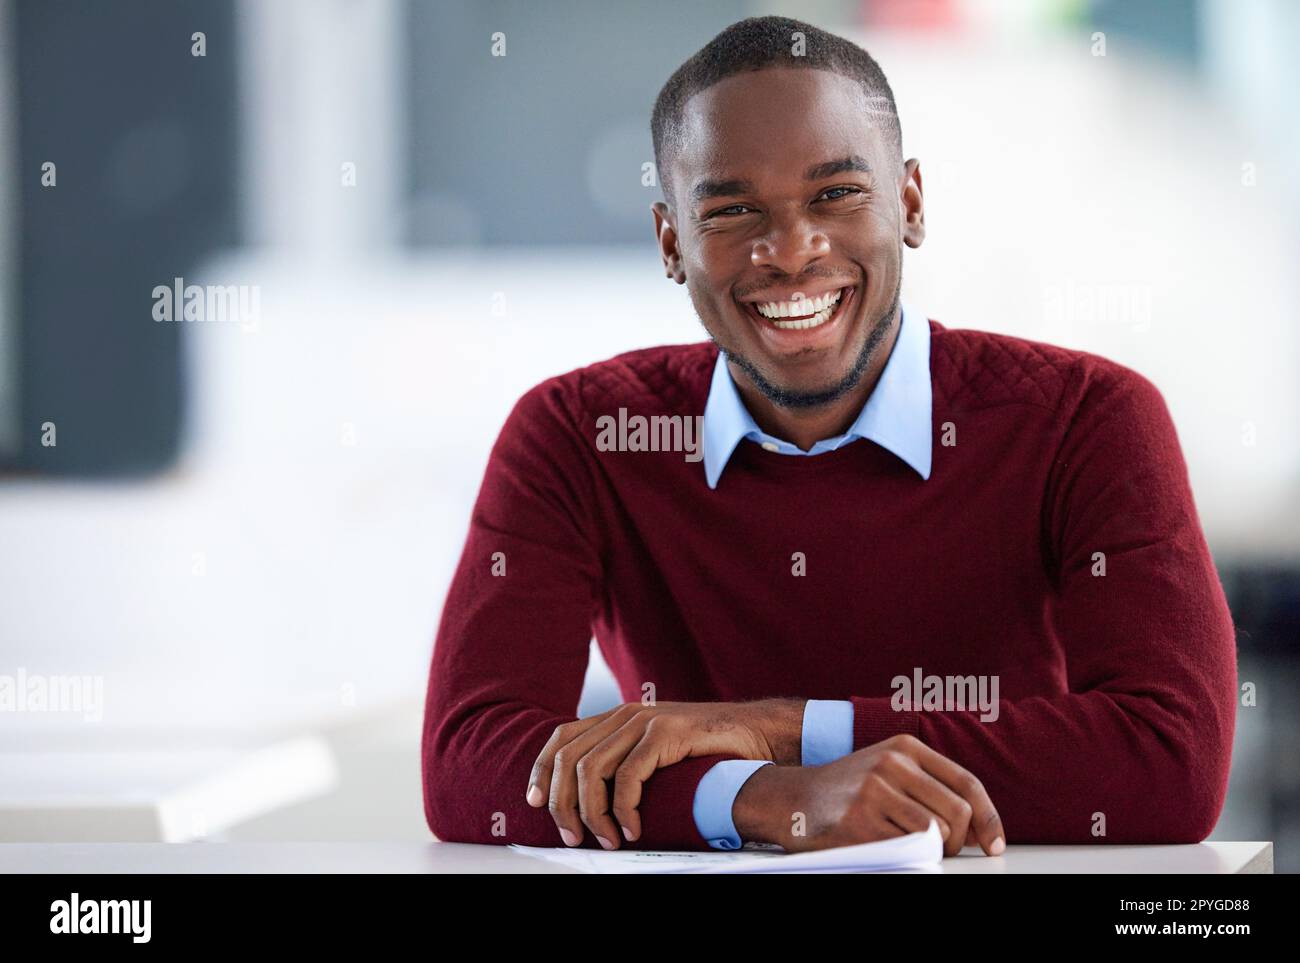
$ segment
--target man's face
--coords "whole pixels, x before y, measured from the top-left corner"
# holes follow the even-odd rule
[[[924,235],[917,162],[900,165],[887,130],[868,110],[864,90],[852,80],[825,70],[776,68],[732,76],[693,97],[687,105],[683,143],[670,171],[677,209],[654,205],[657,231],[668,274],[684,282],[707,333],[772,401],[786,407],[813,407],[842,396],[856,384],[895,316],[901,279],[902,243],[918,247]]]

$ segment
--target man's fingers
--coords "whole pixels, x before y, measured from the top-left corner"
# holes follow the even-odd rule
[[[973,808],[970,803],[936,778],[922,769],[913,761],[915,768],[902,781],[900,787],[904,792],[941,817],[941,832],[946,824],[949,830],[944,839],[944,855],[953,856],[958,854],[970,835]]]
[[[555,754],[562,748],[590,730],[604,722],[617,712],[628,707],[620,705],[595,715],[563,724],[555,729],[536,759],[529,778],[526,797],[530,805],[539,808],[546,804],[550,791],[550,783]]]
[[[941,833],[947,833],[947,838],[951,838],[951,832],[942,816],[916,800],[895,786],[886,782],[882,788],[881,811],[891,822],[907,833],[922,832],[927,830],[932,819],[939,823]]]
[[[999,815],[981,782],[970,772],[953,761],[918,741],[919,750],[915,758],[922,768],[962,797],[971,806],[970,831],[987,855],[998,856],[1005,850],[1005,835]]]
[[[908,834],[908,831],[901,828],[886,817],[880,816],[866,823],[871,834],[870,838],[874,841],[900,837]]]
[[[640,838],[642,828],[638,809],[642,796],[643,783],[658,769],[677,763],[690,754],[689,746],[675,735],[668,716],[651,719],[646,726],[644,736],[626,756],[616,770],[613,806],[613,814],[630,841]]]
[[[629,719],[587,752],[577,764],[577,792],[580,817],[605,849],[617,849],[621,844],[623,833],[610,814],[609,796],[606,780],[612,779],[629,752],[643,737],[645,725],[640,723],[641,716]]]
[[[526,795],[527,802],[534,807],[544,806],[549,796],[551,776],[554,762],[554,757],[557,752],[584,732],[600,723],[608,713],[563,724],[555,729],[535,761],[530,774]]]
[[[578,808],[578,784],[577,765],[591,748],[638,713],[644,707],[629,705],[621,707],[562,747],[555,753],[552,760],[548,801],[550,812],[566,846],[576,846],[581,844],[584,834],[584,826]]]
[[[613,805],[613,814],[627,839],[632,842],[640,838],[642,828],[638,808],[642,794],[642,785],[658,768],[657,755],[644,737],[628,754],[616,770]]]

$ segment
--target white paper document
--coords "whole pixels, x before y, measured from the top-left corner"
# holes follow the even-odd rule
[[[646,873],[886,872],[938,872],[943,855],[943,840],[937,822],[932,819],[927,830],[871,843],[793,854],[777,850],[744,849],[737,851],[696,852],[619,850],[614,851],[510,845],[510,849],[532,857],[557,863],[585,872],[601,874]]]

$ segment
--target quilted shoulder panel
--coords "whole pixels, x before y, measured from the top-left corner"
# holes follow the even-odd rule
[[[1091,356],[1083,352],[1019,337],[969,329],[950,329],[932,324],[931,365],[935,396],[952,408],[975,409],[1011,404],[1032,404],[1055,410],[1059,408],[1082,361]]]
[[[621,406],[633,411],[702,414],[717,352],[712,342],[700,342],[695,344],[660,346],[630,351],[579,370],[581,403],[587,413],[594,416],[615,412]]]

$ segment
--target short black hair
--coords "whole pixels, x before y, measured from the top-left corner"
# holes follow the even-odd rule
[[[652,112],[651,129],[656,166],[663,191],[670,204],[674,204],[668,169],[681,143],[683,107],[691,97],[732,75],[772,67],[790,67],[827,70],[860,82],[867,96],[867,108],[891,137],[898,164],[902,162],[901,128],[892,90],[878,63],[860,46],[807,23],[786,17],[767,16],[745,19],[726,28],[678,68],[659,92]],[[795,34],[802,34],[802,51],[794,52]]]

